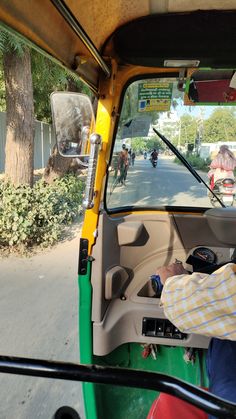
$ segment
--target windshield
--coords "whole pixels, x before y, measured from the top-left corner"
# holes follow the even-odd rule
[[[203,184],[198,182],[160,138],[154,132],[153,127],[166,137],[182,154],[225,205],[234,205],[234,176],[236,148],[236,109],[230,101],[220,105],[215,104],[193,103],[175,78],[162,78],[135,81],[128,87],[125,93],[110,166],[106,195],[106,204],[108,209],[127,207],[163,207],[167,206],[203,208],[221,205]],[[226,178],[232,180],[227,184],[221,182]]]

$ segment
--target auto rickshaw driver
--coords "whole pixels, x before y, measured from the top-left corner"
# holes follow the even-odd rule
[[[166,316],[171,322],[183,332],[189,333],[191,328],[191,332],[208,335],[212,337],[207,354],[207,371],[210,385],[209,389],[213,394],[236,403],[236,333],[234,325],[234,309],[236,305],[236,265],[232,263],[227,264],[210,275],[196,272],[190,275],[184,268],[181,263],[174,263],[170,265],[161,267],[157,269],[157,273],[160,277],[163,287],[161,298],[161,302]],[[228,295],[224,298],[219,299],[219,295]],[[213,415],[208,417],[213,419]]]

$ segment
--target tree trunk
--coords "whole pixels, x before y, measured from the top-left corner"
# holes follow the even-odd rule
[[[84,168],[79,163],[76,158],[70,158],[61,156],[58,151],[57,145],[55,145],[53,149],[52,153],[48,160],[44,173],[44,181],[48,183],[49,184],[51,184],[55,179],[63,177],[65,174],[70,173],[77,173],[78,169]]]
[[[33,185],[33,162],[34,128],[34,116],[33,93],[31,69],[31,64],[30,51],[27,47],[22,55],[18,55],[15,51],[5,51],[3,57],[3,63],[6,91],[6,122],[5,173],[6,179],[11,181],[14,185],[25,184]]]
[[[79,90],[75,80],[72,77],[68,76],[67,79],[67,91],[72,92],[78,92],[81,90]]]

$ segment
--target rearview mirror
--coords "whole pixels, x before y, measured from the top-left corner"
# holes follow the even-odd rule
[[[187,79],[185,95],[185,105],[190,105],[188,106],[205,104],[214,105],[236,105],[236,74],[235,70],[200,70],[191,71]]]
[[[89,140],[90,134],[94,131],[95,121],[93,110],[90,100],[87,96],[79,93],[63,92],[55,92],[51,94],[51,102],[52,116],[59,153],[65,157],[77,157],[83,160],[89,156]]]

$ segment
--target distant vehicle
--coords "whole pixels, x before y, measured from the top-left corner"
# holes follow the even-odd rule
[[[212,159],[211,160],[215,157],[218,152],[221,145],[227,145],[231,151],[233,151],[236,157],[236,140],[235,142],[219,141],[221,142],[209,143],[202,143],[200,147],[199,154],[200,157],[206,160],[208,158]]]
[[[156,168],[157,164],[157,157],[156,159],[152,158],[150,159],[151,161],[151,165],[152,163],[153,168]]]

